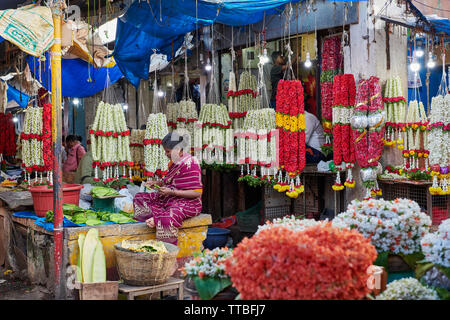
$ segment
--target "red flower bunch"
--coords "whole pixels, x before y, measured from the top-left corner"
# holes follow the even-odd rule
[[[245,118],[245,117],[247,114],[247,112],[229,112],[229,117],[233,119],[234,118]]]
[[[234,287],[241,293],[242,299],[249,300],[351,300],[363,298],[370,290],[367,286],[367,269],[377,257],[376,249],[370,242],[355,230],[333,228],[329,223],[306,228],[304,231],[296,232],[281,226],[262,230],[251,238],[245,238],[233,251],[232,256],[225,261],[225,270],[230,277]]]
[[[51,171],[53,167],[53,162],[52,139],[52,134],[51,130],[52,120],[52,104],[44,104],[43,107],[42,117],[43,119],[42,136],[43,144],[43,157],[45,169],[47,171]]]
[[[259,94],[251,89],[242,89],[244,90],[232,91],[233,90],[228,91],[227,96],[227,98],[232,97],[237,97],[241,95],[247,94],[251,94],[255,99],[257,96]]]
[[[12,119],[12,113],[6,114],[0,113],[0,154],[7,156],[14,156],[16,153],[16,140],[15,127],[14,123]]]
[[[144,139],[143,142],[144,145],[156,144],[160,145],[162,142],[162,140],[160,139]]]
[[[386,103],[394,103],[401,102],[406,103],[406,99],[405,98],[400,96],[401,97],[390,97],[392,98],[387,97],[383,98],[383,102]]]

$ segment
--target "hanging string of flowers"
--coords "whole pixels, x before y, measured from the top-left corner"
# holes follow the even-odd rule
[[[209,164],[215,163],[220,164],[224,164],[224,153],[226,148],[225,139],[227,129],[231,129],[231,121],[226,107],[222,104],[218,105],[214,104],[206,104],[201,107],[198,121],[195,126],[196,127],[194,135],[198,134],[200,128],[202,129],[201,136],[202,159]],[[198,135],[196,139],[194,136],[194,154],[200,147]]]
[[[4,159],[3,161],[3,156],[14,156],[16,153],[16,139],[15,126],[12,117],[13,117],[11,113],[5,114],[0,112],[0,160],[3,165]]]
[[[407,104],[406,100],[403,96],[402,91],[401,79],[399,76],[395,76],[388,79],[386,83],[385,92],[383,100],[387,117],[385,127],[385,134],[384,143],[386,146],[395,147],[396,143],[399,150],[404,150],[404,141],[407,139],[403,137],[403,134],[406,130],[406,125],[405,121],[406,117],[406,110]]]
[[[428,163],[431,169],[431,175],[433,178],[433,183],[429,190],[432,195],[443,195],[450,194],[450,126],[450,93],[444,96],[440,95],[432,98],[431,109],[429,116],[429,131],[427,139],[427,146],[429,153]]]
[[[176,126],[177,130],[182,130],[183,132],[180,131],[180,134],[185,134],[186,132],[189,136],[189,149],[193,145],[192,141],[194,136],[194,129],[195,123],[198,119],[198,115],[196,105],[192,100],[183,100],[178,103],[178,112],[176,118],[176,122],[177,120]]]
[[[335,75],[343,73],[342,67],[343,65],[343,57],[341,51],[341,36],[334,36],[324,40],[322,48],[322,58],[320,82],[321,88],[321,99],[322,123],[326,140],[324,145],[322,146],[322,150],[326,156],[332,152],[332,144],[331,140],[332,136],[332,115],[333,93],[333,80]]]
[[[163,138],[168,134],[167,117],[162,113],[158,113],[154,114],[152,112],[149,116],[147,121],[145,137],[143,141],[144,147],[145,171],[144,173],[146,177],[151,177],[155,176],[164,177],[167,173],[169,160],[165,155],[164,149],[161,144]]]
[[[405,170],[412,170],[419,169],[419,159],[428,156],[429,152],[421,147],[421,138],[426,139],[426,130],[428,126],[427,116],[424,109],[423,103],[416,100],[410,101],[406,118],[405,130],[406,132],[406,148],[403,152]],[[426,169],[428,171],[428,165]]]
[[[233,126],[235,129],[242,128],[244,119],[248,110],[254,110],[259,108],[259,101],[257,98],[258,94],[257,83],[257,78],[248,71],[245,71],[241,73],[239,81],[239,87],[238,91],[233,91],[231,85],[236,85],[230,82],[230,90],[228,91],[227,96],[228,99],[237,98],[237,104],[235,103],[236,101],[231,101],[234,107],[234,111],[229,112],[229,116],[233,121]]]
[[[178,116],[179,104],[177,103],[168,103],[166,109],[167,124],[168,126],[169,132],[171,132],[175,129],[177,128],[177,120]]]
[[[121,168],[122,170],[122,178],[126,178],[127,174],[126,170],[127,166],[129,170],[129,179],[132,180],[132,174],[130,166],[132,163],[130,148],[130,139],[129,141],[130,132],[127,127],[125,117],[122,108],[120,104],[112,105],[101,101],[98,106],[94,122],[89,132],[91,139],[91,146],[93,161],[92,165],[95,169],[94,181],[100,181],[98,173],[98,167],[102,172],[102,182],[107,183],[113,180],[119,180]]]
[[[362,168],[361,173],[361,177],[364,185],[367,189],[365,199],[369,199],[372,196],[381,195],[381,190],[378,186],[377,181],[377,173],[381,174],[382,169],[378,162],[382,154],[384,143],[383,145],[384,128],[383,124],[384,120],[382,112],[383,108],[381,93],[381,89],[378,78],[373,76],[368,79],[361,79],[358,84],[358,88],[356,96],[356,104],[353,117],[351,119],[351,123],[353,130],[353,135],[355,150],[355,154],[358,165]]]
[[[146,177],[141,174],[144,170],[145,165],[144,154],[144,146],[143,141],[145,137],[145,130],[141,130],[133,129],[130,135],[130,146],[131,158],[133,163],[131,167],[133,174],[133,181],[146,180]]]
[[[280,192],[286,192],[286,195],[292,198],[297,198],[304,190],[304,186],[301,184],[300,175],[304,168],[306,163],[305,154],[305,122],[304,107],[303,88],[301,82],[297,80],[280,80],[277,89],[277,95],[276,100],[277,102],[275,120],[279,136],[279,167],[285,171],[285,177],[284,181],[280,170],[278,177],[278,182],[273,188]]]
[[[332,188],[336,191],[343,190],[345,186],[351,188],[355,188],[355,183],[351,173],[355,162],[355,154],[353,140],[353,132],[351,128],[350,121],[353,115],[353,111],[355,103],[356,88],[353,74],[335,75],[333,85],[333,107],[332,111],[333,133],[333,160],[337,172],[336,181]],[[340,180],[340,171],[347,169],[347,178],[343,186]]]

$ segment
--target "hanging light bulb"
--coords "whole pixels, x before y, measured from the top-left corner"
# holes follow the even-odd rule
[[[210,59],[208,57],[207,63],[205,67],[205,70],[209,72],[210,71],[212,70],[212,67],[210,63]]]
[[[418,47],[415,51],[415,56],[420,58],[420,57],[424,56],[424,52],[422,48],[420,47]]]
[[[304,63],[304,65],[306,68],[310,68],[312,65],[312,63],[310,59],[310,54],[308,51],[306,54],[306,59]]]
[[[75,105],[79,105],[79,99],[78,98],[74,98],[73,100],[73,104]]]
[[[164,91],[160,90],[159,89],[157,93],[158,97],[164,97]]]
[[[416,72],[418,72],[420,69],[420,65],[415,58],[410,65],[410,67],[411,71]]]
[[[264,49],[263,54],[264,55],[260,56],[260,60],[261,64],[265,64],[269,62],[269,58],[267,54],[267,49]]]
[[[14,123],[17,123],[19,120],[17,116],[15,115],[12,120],[13,120]]]
[[[126,104],[123,105],[123,109],[124,111],[128,110],[128,105]]]
[[[427,65],[428,68],[431,69],[435,67],[436,63],[433,58],[432,52],[430,51],[429,53]]]

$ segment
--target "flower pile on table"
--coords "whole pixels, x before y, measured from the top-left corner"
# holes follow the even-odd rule
[[[142,180],[142,178],[146,179],[146,177],[142,175],[145,165],[144,152],[144,146],[143,141],[145,137],[145,130],[132,129],[130,137],[130,148],[132,163],[131,170],[132,168],[132,175],[133,181],[138,181]]]
[[[51,112],[52,106],[49,104],[44,104],[43,107],[28,107],[25,111],[24,128],[20,136],[22,147],[22,166],[25,170],[25,180],[31,183],[31,173],[35,171],[35,177],[34,184],[43,184],[43,172],[47,172],[47,182],[52,185],[53,156],[51,134]],[[38,181],[38,171],[40,173],[40,177]]]
[[[226,272],[230,277],[234,287],[240,292],[242,299],[259,300],[335,300],[361,299],[366,296],[370,290],[367,285],[368,275],[366,271],[376,258],[377,253],[370,241],[354,230],[335,228],[329,223],[304,228],[298,231],[280,225],[261,230],[251,238],[246,238],[238,244],[230,258],[225,261]]]
[[[257,110],[250,110],[245,118],[243,128],[235,131],[235,135],[237,142],[237,157],[236,162],[241,165],[241,171],[240,180],[244,180],[250,183],[253,178],[265,182],[271,181],[270,175],[276,173],[277,156],[276,143],[276,137],[277,131],[275,123],[275,110],[271,108],[265,108]],[[247,165],[247,173],[244,177],[244,165]],[[257,167],[260,171],[260,178],[257,177]]]
[[[382,174],[382,168],[379,162],[382,155],[384,143],[383,144],[384,128],[383,105],[382,101],[380,84],[378,78],[373,76],[368,79],[361,79],[359,82],[356,97],[356,106],[351,120],[351,124],[353,129],[353,135],[356,160],[361,169],[361,178],[366,189],[366,194],[364,199],[368,199],[376,195],[381,195],[381,190],[378,186],[377,181],[377,174]]]
[[[429,116],[429,128],[430,128],[427,139],[427,147],[429,151],[429,155],[428,162],[431,169],[431,174],[433,177],[433,184],[429,189],[430,193],[434,195],[443,195],[450,194],[450,126],[450,93],[445,96],[438,95],[432,99],[431,110]]]
[[[220,164],[224,164],[224,155],[228,149],[232,146],[234,147],[233,129],[231,127],[231,121],[226,107],[222,104],[218,105],[214,104],[206,104],[201,107],[198,121],[195,123],[194,130],[194,154],[200,162],[202,159],[206,164],[211,164],[215,163]],[[234,152],[234,148],[233,150],[228,152]]]
[[[303,88],[301,82],[297,80],[280,80],[277,87],[276,110],[275,120],[278,131],[279,143],[279,165],[280,169],[277,183],[273,188],[280,192],[286,192],[286,195],[292,198],[296,198],[304,191],[304,187],[301,183],[300,179],[300,175],[304,168],[306,163],[305,154],[305,122],[304,107]],[[282,176],[284,171],[285,177]]]
[[[427,234],[422,238],[421,243],[422,251],[425,256],[423,263],[419,265],[416,271],[416,277],[420,279],[428,285],[436,290],[441,298],[448,300],[450,299],[450,219],[445,219],[440,225],[437,232]]]
[[[147,177],[154,177],[152,176],[164,177],[167,173],[169,160],[165,154],[164,149],[162,146],[162,140],[168,133],[167,119],[165,114],[161,113],[151,113],[147,120],[145,136],[143,141],[144,147],[144,156],[145,166],[144,175]]]
[[[236,92],[236,82],[235,78],[230,78],[230,87],[227,95],[228,101],[229,99],[228,110],[230,119],[232,119],[233,123],[233,128],[238,129],[243,127],[244,119],[248,111],[251,110],[259,109],[259,101],[257,98],[258,94],[257,83],[257,78],[248,71],[243,71],[240,76],[239,83],[239,88]]]
[[[14,123],[12,119],[13,117],[11,113],[5,114],[0,112],[0,133],[1,131],[0,138],[0,161],[3,165],[4,160],[3,159],[4,156],[16,156],[16,138],[15,127]]]
[[[333,156],[333,160],[337,173],[335,184],[331,187],[336,191],[343,190],[345,186],[349,188],[355,188],[355,183],[352,176],[352,169],[356,160],[353,140],[353,132],[349,121],[352,119],[356,92],[355,81],[352,74],[344,74],[334,76],[333,89],[333,96],[332,119],[333,126],[332,130],[333,138],[332,148]],[[340,179],[340,171],[347,169],[347,178],[343,185]]]
[[[421,140],[424,140],[424,146],[426,146],[428,121],[424,106],[421,101],[414,100],[410,101],[406,119],[406,147],[403,151],[404,163],[404,169],[408,171],[416,170],[420,167],[419,163],[419,159],[423,158],[427,158],[429,151],[422,148]],[[420,168],[423,169],[428,170],[428,164],[425,168]]]
[[[349,204],[346,211],[336,216],[333,220],[333,225],[355,229],[371,241],[378,251],[378,264],[387,268],[387,257],[390,255],[398,255],[405,260],[412,269],[418,260],[420,260],[423,256],[421,252],[421,239],[428,234],[431,226],[431,220],[429,216],[421,212],[419,205],[414,201],[407,199],[398,199],[391,201],[370,199],[362,201],[354,200]]]
[[[324,40],[322,48],[322,58],[320,82],[321,90],[321,101],[322,123],[326,139],[326,144],[321,148],[325,155],[329,154],[331,152],[332,144],[331,140],[332,136],[332,115],[333,93],[333,80],[335,75],[343,73],[343,56],[341,50],[341,36],[333,36]]]
[[[181,270],[184,277],[192,279],[201,298],[205,300],[209,300],[228,287],[232,284],[229,275],[225,273],[225,267],[224,262],[232,255],[232,250],[225,247],[223,248],[216,248],[212,250],[206,249],[200,253],[194,253],[194,257],[191,261],[187,262]]]
[[[127,173],[126,169],[128,168],[129,179],[132,180],[132,173],[129,167],[132,163],[130,148],[130,132],[127,127],[124,113],[121,104],[114,105],[101,101],[98,106],[94,122],[89,132],[91,139],[91,146],[93,161],[93,166],[95,169],[95,176],[94,180],[100,181],[98,169],[102,170],[102,182],[108,183],[114,180],[119,180],[120,178],[127,179]]]
[[[396,143],[399,150],[404,150],[404,143],[406,139],[404,136],[405,129],[406,123],[405,125],[407,103],[405,98],[403,97],[402,90],[401,80],[399,76],[395,76],[388,79],[386,83],[385,91],[383,101],[387,117],[385,125],[385,132],[384,143],[386,146],[395,147]]]

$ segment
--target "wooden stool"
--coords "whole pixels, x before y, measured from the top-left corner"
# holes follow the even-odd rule
[[[128,300],[134,300],[134,297],[149,294],[159,292],[161,293],[166,290],[177,289],[178,293],[178,300],[184,300],[184,296],[183,289],[184,280],[175,278],[170,278],[167,282],[162,284],[151,286],[132,286],[124,284],[123,283],[119,284],[119,292],[125,294]]]

